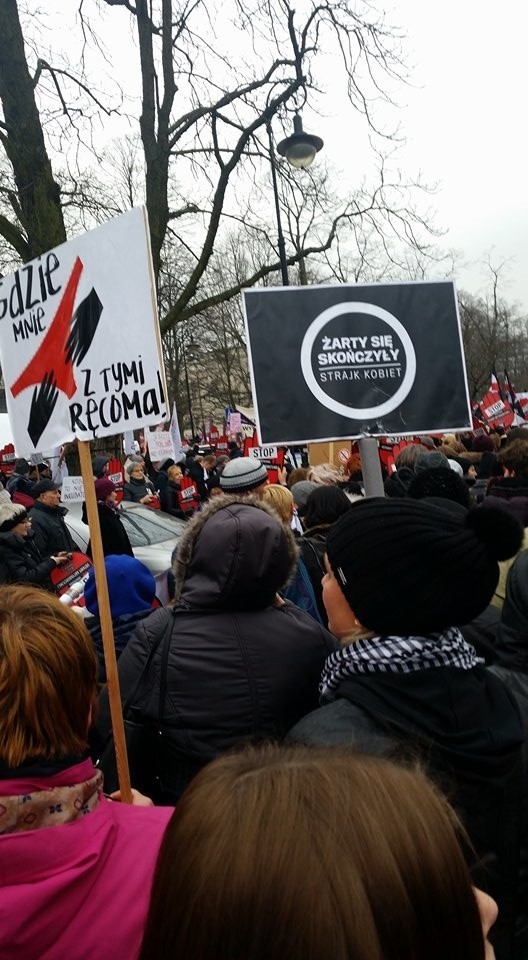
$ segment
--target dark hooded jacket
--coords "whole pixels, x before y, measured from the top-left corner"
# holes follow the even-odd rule
[[[446,667],[405,673],[380,673],[350,677],[341,682],[334,700],[305,718],[290,731],[289,739],[316,745],[352,745],[365,752],[379,755],[419,757],[460,814],[481,863],[476,867],[470,854],[475,883],[490,893],[500,904],[496,935],[497,960],[528,957],[526,887],[523,878],[518,882],[519,858],[526,860],[528,856],[528,838],[524,800],[523,763],[524,732],[517,705],[503,683],[481,665],[469,670]],[[516,948],[512,954],[513,923],[512,915],[518,908]]]
[[[166,689],[161,716],[162,742],[161,776],[164,784],[164,802],[175,803],[190,779],[202,766],[221,753],[249,741],[283,738],[291,726],[318,704],[318,681],[326,656],[337,647],[334,638],[307,614],[287,602],[274,606],[275,592],[286,583],[296,556],[295,540],[258,498],[217,498],[192,519],[180,540],[175,568],[177,605],[167,654]],[[118,662],[122,700],[134,693],[132,705],[140,717],[158,721],[162,650],[158,647],[140,689],[136,689],[151,649],[167,625],[167,611],[160,609],[139,624]],[[99,734],[103,741],[109,727],[106,693],[101,699],[98,723]]]

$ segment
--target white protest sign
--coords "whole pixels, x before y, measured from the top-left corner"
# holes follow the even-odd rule
[[[234,434],[241,432],[241,414],[238,412],[231,412],[229,422],[230,431]]]
[[[123,450],[126,455],[128,455],[136,453],[136,442],[134,439],[134,434],[132,430],[128,431],[125,431],[123,435]]]
[[[174,458],[174,448],[172,435],[170,431],[152,431],[145,429],[145,439],[148,444],[150,457],[152,461],[157,462],[168,457]]]
[[[84,501],[85,497],[83,481],[81,476],[67,476],[62,480],[61,495],[61,502],[64,504]]]
[[[271,460],[276,459],[278,455],[277,446],[261,446],[259,447],[253,447],[249,449],[249,456],[259,460]]]
[[[157,423],[167,418],[164,381],[146,212],[139,207],[40,256],[0,281],[0,355],[5,381],[7,405],[18,456],[60,445],[73,439],[90,440]]]
[[[175,402],[173,405],[173,412],[170,425],[170,433],[172,438],[174,455],[172,456],[175,460],[179,461],[185,457],[185,453],[183,447],[176,406]]]

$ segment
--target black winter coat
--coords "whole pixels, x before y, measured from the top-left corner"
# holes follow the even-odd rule
[[[120,518],[119,513],[102,502],[98,501],[98,509],[101,531],[101,535],[104,555],[125,555],[133,556],[133,550],[124,526]],[[88,545],[86,553],[91,559],[91,540]]]
[[[517,706],[504,684],[482,666],[467,671],[451,668],[438,668],[403,674],[381,673],[347,678],[339,686],[336,699],[306,717],[291,730],[288,739],[315,745],[351,745],[364,752],[387,756],[405,753],[419,756],[460,814],[481,864],[471,863],[475,884],[491,894],[499,904],[499,919],[494,929],[497,960],[528,957],[528,913],[526,875],[519,863],[528,859],[528,837],[523,769],[524,731]],[[517,929],[515,948],[512,952],[514,925]],[[511,920],[517,910],[516,923]]]
[[[328,618],[322,596],[322,578],[325,574],[324,557],[326,550],[326,539],[330,525],[322,527],[315,527],[307,532],[297,541],[300,548],[302,557],[312,584],[319,614],[324,625],[328,626]]]
[[[165,487],[164,496],[164,511],[180,519],[187,520],[193,515],[193,509],[185,511],[182,509],[180,500],[178,495],[181,490],[179,483],[169,481]]]
[[[524,550],[519,553],[508,574],[505,599],[495,645],[493,672],[500,676],[514,694],[519,704],[528,730],[528,550]]]
[[[131,477],[124,485],[124,493],[123,500],[139,503],[147,494],[155,495],[156,491],[152,482],[146,478],[141,481]]]
[[[161,773],[166,791],[163,802],[175,803],[192,776],[214,757],[249,740],[282,739],[293,724],[318,704],[318,681],[326,656],[337,648],[336,640],[310,616],[289,603],[257,609],[247,609],[249,592],[274,568],[275,554],[269,541],[260,534],[260,510],[255,510],[256,517],[252,524],[242,523],[214,551],[204,536],[195,540],[174,621],[168,654],[165,700],[163,706],[164,756]],[[133,693],[151,649],[167,624],[167,611],[158,610],[140,623],[119,660],[120,691],[124,702]],[[143,717],[158,720],[162,651],[158,648],[146,676],[131,705]],[[97,730],[103,742],[110,727],[106,693],[101,696]]]
[[[0,549],[1,565],[4,569],[8,582],[31,584],[54,591],[49,574],[56,566],[55,561],[49,557],[44,559],[34,543],[34,539],[30,531],[27,537],[22,537],[12,532],[0,533]]]
[[[79,549],[70,534],[64,519],[68,512],[67,508],[61,507],[50,507],[37,500],[29,515],[32,521],[32,528],[36,545],[42,555],[47,556],[53,555],[62,551],[71,552]]]

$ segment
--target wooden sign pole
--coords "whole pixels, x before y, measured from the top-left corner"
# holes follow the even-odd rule
[[[96,588],[103,643],[110,709],[118,777],[122,802],[131,803],[132,797],[124,728],[112,621],[98,510],[94,482],[89,441],[77,441],[77,445],[84,487],[96,584]]]

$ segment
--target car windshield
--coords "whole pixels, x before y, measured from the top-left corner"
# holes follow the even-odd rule
[[[171,518],[152,515],[142,511],[123,510],[119,516],[124,525],[132,547],[139,547],[154,544],[173,539],[177,539],[181,534],[181,526]]]

